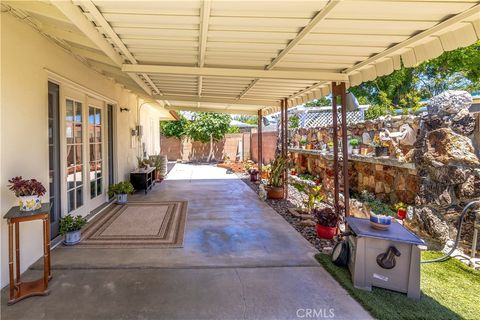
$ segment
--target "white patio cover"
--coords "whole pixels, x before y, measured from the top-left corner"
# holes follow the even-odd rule
[[[2,10],[18,16],[61,45],[87,64],[125,85],[145,92],[172,110],[209,111],[254,114],[259,110],[266,114],[278,111],[281,100],[286,99],[290,107],[330,94],[331,81],[345,81],[350,87],[391,73],[403,65],[410,67],[448,51],[474,43],[480,39],[480,1],[468,0],[451,1],[443,0],[410,1],[405,0],[259,1],[238,0],[156,1],[85,1],[2,1]]]

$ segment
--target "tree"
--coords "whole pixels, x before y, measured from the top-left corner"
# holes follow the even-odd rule
[[[193,120],[189,126],[187,132],[189,137],[196,141],[204,142],[205,143],[210,142],[210,151],[206,161],[212,161],[214,158],[213,142],[219,140],[223,139],[225,135],[228,131],[230,126],[231,117],[225,114],[209,113],[202,112],[195,115]]]
[[[332,103],[330,98],[326,97],[322,97],[319,99],[315,99],[304,104],[305,107],[316,107],[327,106],[331,106]]]
[[[189,122],[184,116],[180,114],[180,118],[179,120],[171,121],[161,121],[160,124],[161,132],[164,136],[169,137],[175,137],[181,140],[187,133],[187,129],[189,124]]]

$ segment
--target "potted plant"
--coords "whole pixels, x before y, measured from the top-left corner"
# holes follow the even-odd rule
[[[21,176],[17,176],[7,181],[10,183],[9,190],[13,191],[15,195],[18,199],[18,203],[21,211],[33,211],[41,208],[41,202],[40,198],[46,193],[46,189],[44,187],[40,182],[35,179],[25,180]]]
[[[352,148],[352,153],[355,154],[359,154],[359,150],[358,148],[359,144],[359,140],[355,138],[354,138],[350,140],[349,143]]]
[[[300,141],[301,149],[305,149],[308,142],[306,137],[302,137]]]
[[[269,199],[282,199],[284,196],[284,173],[287,163],[287,161],[280,155],[278,155],[271,164],[271,170],[269,180],[269,184],[267,190],[267,195]]]
[[[388,143],[387,143],[383,141],[377,136],[376,136],[373,141],[372,144],[374,148],[375,152],[375,156],[378,157],[388,156]]]
[[[390,226],[392,222],[392,217],[396,214],[389,206],[377,199],[372,200],[368,201],[367,206],[369,210],[370,214],[370,221],[371,225],[374,229],[381,230],[387,230]]]
[[[87,220],[79,215],[73,217],[70,213],[68,215],[60,219],[59,224],[59,231],[61,235],[65,236],[64,243],[66,245],[74,245],[80,242],[81,236],[81,228],[86,224]]]
[[[110,186],[108,193],[110,197],[117,195],[117,203],[120,204],[126,204],[128,200],[128,194],[132,194],[134,191],[133,185],[128,181],[124,181]]]
[[[322,209],[314,208],[312,212],[316,220],[316,229],[318,237],[324,239],[332,239],[336,235],[337,231],[337,226],[339,218],[335,213],[332,208],[327,207]]]
[[[148,169],[150,165],[150,162],[148,160],[140,158],[141,157],[137,157],[137,160],[138,168],[144,170]]]
[[[332,151],[333,153],[334,145],[333,141],[329,141],[327,144],[328,148],[328,151]]]
[[[163,180],[167,172],[167,163],[168,161],[167,156],[159,154],[150,157],[150,165],[154,167],[155,167],[155,179],[158,183],[159,182]]]
[[[263,179],[269,179],[271,170],[271,164],[266,165],[262,166],[262,170],[261,177]]]
[[[405,219],[406,218],[407,210],[407,206],[403,202],[399,202],[394,205],[394,209],[397,210],[397,218],[401,220]]]

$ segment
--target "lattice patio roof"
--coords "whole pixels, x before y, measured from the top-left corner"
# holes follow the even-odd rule
[[[344,81],[351,86],[391,73],[403,64],[408,67],[438,56],[443,52],[472,44],[480,39],[480,1],[468,0],[451,1],[443,0],[415,1],[411,0],[265,1],[226,0],[168,1],[87,1],[2,1],[5,5],[28,17],[36,24],[39,31],[51,37],[91,66],[129,86],[142,89],[148,94],[165,103],[168,109],[256,114],[260,108],[264,114],[278,111],[281,99],[287,99],[289,106],[294,106],[330,93],[330,82]]]

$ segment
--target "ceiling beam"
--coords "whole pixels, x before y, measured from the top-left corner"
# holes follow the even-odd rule
[[[352,72],[360,68],[376,61],[388,55],[393,53],[406,47],[412,46],[416,42],[431,36],[440,31],[475,15],[479,15],[480,9],[480,3],[468,9],[444,21],[439,23],[431,28],[417,34],[404,41],[397,44],[357,64],[350,68],[344,70],[343,72],[348,73]]]
[[[116,52],[111,44],[107,42],[103,36],[98,31],[77,6],[70,2],[64,1],[51,1],[51,4],[59,10],[86,36],[117,65],[121,67],[124,62],[123,59],[118,52]],[[139,76],[135,74],[130,74],[128,75],[149,95],[153,94],[151,90]]]
[[[277,64],[302,40],[310,33],[312,29],[316,27],[319,23],[325,19],[326,17],[341,0],[332,0],[326,4],[301,31],[297,34],[295,38],[289,42],[287,46],[278,54],[276,58],[271,61],[269,65],[266,66],[265,70],[271,70]],[[259,79],[254,79],[245,90],[242,91],[238,98],[240,99],[257,83]]]
[[[158,100],[180,101],[187,102],[210,103],[216,103],[228,105],[251,105],[264,106],[262,107],[269,106],[279,106],[281,101],[270,100],[242,99],[238,100],[229,98],[221,97],[200,97],[196,96],[174,95],[165,95],[161,96],[154,96]]]
[[[131,53],[123,42],[112,28],[105,18],[100,12],[94,4],[89,0],[83,0],[81,3],[89,12],[98,24],[122,53],[132,64],[137,64],[138,62]],[[160,94],[160,91],[148,76],[148,75],[143,73],[142,76],[145,80],[155,92],[155,93]]]
[[[200,16],[201,18],[199,34],[199,44],[198,63],[198,67],[203,67],[205,62],[206,51],[207,41],[207,37],[209,25],[210,16],[211,8],[211,0],[204,0]],[[197,91],[199,98],[202,94],[203,80],[203,76],[198,76],[198,86]]]
[[[181,111],[203,112],[227,113],[230,114],[251,115],[256,115],[258,114],[258,110],[252,110],[230,109],[222,109],[203,107],[202,106],[198,107],[173,106],[171,106],[167,107],[168,110]],[[261,107],[258,108],[261,109]]]
[[[135,65],[131,64],[124,64],[122,67],[122,71],[130,73],[153,73],[179,75],[209,76],[216,77],[227,77],[273,79],[302,80],[325,81],[339,81],[344,82],[348,81],[348,75],[341,73],[309,71],[291,71],[248,69],[225,68],[197,67],[171,66],[161,65],[151,65],[139,64]]]

